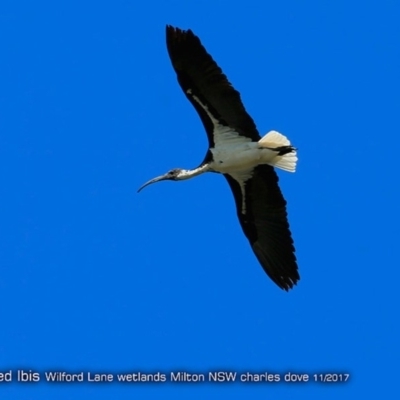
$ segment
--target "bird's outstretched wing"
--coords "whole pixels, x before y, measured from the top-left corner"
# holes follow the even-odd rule
[[[221,131],[220,127],[228,127],[252,141],[258,141],[260,137],[253,119],[247,113],[242,103],[239,92],[234,89],[221,69],[207,52],[196,35],[190,30],[183,30],[170,26],[166,26],[166,39],[168,52],[179,83],[183,91],[198,113],[207,133],[210,148],[214,147],[217,138],[215,136]]]
[[[244,173],[224,175],[229,183],[235,199],[238,217],[244,232],[250,243],[255,254],[261,265],[270,278],[282,289],[289,290],[300,278],[294,250],[295,251],[287,218],[286,202],[278,186],[278,177],[272,166],[267,165],[261,165]]]

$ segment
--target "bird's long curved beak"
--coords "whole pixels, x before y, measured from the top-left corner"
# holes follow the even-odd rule
[[[165,180],[167,179],[166,174],[165,175],[159,176],[152,179],[148,181],[144,184],[138,189],[138,193],[144,188],[149,185],[153,183],[159,182],[160,181]]]

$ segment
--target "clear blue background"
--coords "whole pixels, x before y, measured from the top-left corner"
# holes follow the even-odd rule
[[[348,384],[75,384],[0,384],[1,399],[148,399],[159,398],[189,399],[331,399],[389,395],[398,390],[399,330],[398,318],[399,246],[399,123],[400,9],[396,1],[177,1],[67,1],[2,1],[0,8],[0,371],[22,368],[35,371],[150,372],[228,370],[262,372],[350,372]],[[262,271],[240,229],[230,188],[222,177],[211,173],[182,183],[158,183],[137,195],[136,189],[147,180],[174,167],[193,168],[202,160],[208,144],[200,120],[179,88],[165,47],[165,24],[193,29],[236,87],[262,134],[273,128],[286,134],[300,150],[297,174],[279,173],[281,186],[286,198],[301,274],[299,285],[289,293],[279,290]]]

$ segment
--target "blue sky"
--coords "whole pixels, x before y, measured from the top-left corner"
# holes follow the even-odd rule
[[[392,1],[323,1],[239,2],[178,0],[174,1],[56,2],[3,1],[0,7],[0,227],[0,372],[23,370],[41,373],[39,383],[0,383],[1,399],[108,399],[112,398],[237,399],[330,399],[388,395],[397,389],[396,372],[399,357],[398,286],[399,193],[398,166],[400,86],[399,5]],[[297,174],[278,173],[286,200],[301,273],[299,285],[289,293],[279,290],[264,274],[240,229],[231,192],[223,177],[210,173],[182,183],[163,182],[136,193],[141,183],[174,167],[192,168],[202,161],[208,144],[200,120],[180,90],[165,48],[165,24],[193,29],[241,94],[246,108],[263,134],[273,128],[287,135],[300,152]],[[240,384],[192,384],[46,383],[42,375],[47,371],[120,373],[184,371],[202,373],[210,371],[297,373],[344,372],[351,374],[347,384]]]

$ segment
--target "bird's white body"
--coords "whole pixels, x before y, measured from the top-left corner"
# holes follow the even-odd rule
[[[275,131],[271,131],[264,136],[259,142],[253,142],[247,138],[239,135],[235,132],[231,131],[230,136],[225,139],[222,143],[216,143],[215,147],[210,150],[213,155],[213,161],[210,165],[210,169],[217,172],[224,173],[238,172],[249,169],[261,164],[267,164],[290,172],[294,172],[296,167],[297,157],[296,150],[279,157],[273,149],[282,146],[286,146],[290,145],[289,140],[283,135]]]
[[[224,173],[236,172],[251,168],[261,164],[272,164],[273,160],[276,156],[276,152],[272,150],[260,147],[258,143],[254,142],[247,142],[243,143],[216,146],[214,149],[210,149],[213,155],[213,162],[209,164],[211,169],[217,172]]]
[[[271,131],[257,142],[254,142],[247,138],[240,135],[234,131],[230,130],[229,132],[224,132],[224,140],[216,143],[215,147],[210,149],[213,156],[213,160],[194,169],[190,170],[181,169],[176,179],[189,179],[205,172],[212,171],[224,174],[236,174],[241,177],[240,181],[249,179],[252,174],[248,172],[258,165],[267,164],[289,172],[295,172],[297,160],[297,153],[295,149],[289,153],[280,156],[274,149],[280,146],[289,146],[290,142],[285,136],[275,131]]]

